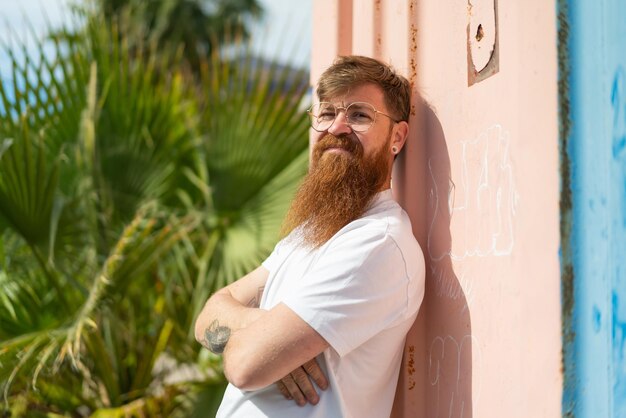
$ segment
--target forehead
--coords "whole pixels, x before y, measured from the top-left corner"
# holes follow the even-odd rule
[[[356,102],[366,102],[371,104],[377,109],[381,110],[386,109],[383,91],[379,86],[372,84],[366,84],[351,88],[342,93],[325,98],[324,101],[332,103],[336,105],[344,106]]]

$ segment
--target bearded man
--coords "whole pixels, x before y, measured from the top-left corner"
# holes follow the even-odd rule
[[[406,334],[414,321],[424,294],[424,260],[407,215],[393,199],[390,187],[393,161],[404,145],[407,137],[410,102],[409,82],[382,62],[368,57],[348,56],[339,58],[321,75],[316,92],[320,101],[310,108],[311,125],[314,130],[310,170],[295,197],[284,224],[284,237],[260,267],[210,297],[195,324],[196,339],[211,351],[223,354],[224,372],[229,382],[217,417],[358,417],[388,417],[392,407]]]

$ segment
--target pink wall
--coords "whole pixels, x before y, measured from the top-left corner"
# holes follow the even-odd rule
[[[405,74],[431,107],[416,104],[411,119],[411,133],[404,157],[397,162],[393,181],[394,193],[413,219],[414,231],[424,250],[428,266],[426,299],[409,337],[393,417],[561,417],[561,357],[558,182],[556,20],[554,3],[540,0],[498,2],[496,14],[494,0],[440,1],[382,0],[315,0],[313,20],[312,84],[338,54],[361,54],[383,59]],[[478,74],[467,69],[486,66],[486,70]]]

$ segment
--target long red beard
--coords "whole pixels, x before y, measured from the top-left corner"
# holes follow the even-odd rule
[[[301,226],[301,237],[305,245],[316,248],[322,245],[348,223],[360,217],[367,209],[376,193],[380,191],[386,180],[390,167],[387,147],[389,138],[382,148],[369,157],[363,157],[363,148],[358,140],[347,137],[339,138],[327,133],[315,146],[313,152],[311,169],[299,188],[288,212],[283,227],[283,234],[286,235],[296,228]],[[348,152],[324,152],[330,148],[340,148]]]

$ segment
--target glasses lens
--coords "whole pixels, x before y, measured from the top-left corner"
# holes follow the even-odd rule
[[[373,106],[368,103],[362,102],[354,102],[347,107],[346,111],[346,115],[348,122],[353,130],[357,132],[362,132],[368,130],[374,122],[376,114],[376,111]]]
[[[371,104],[364,102],[354,102],[345,109],[346,121],[353,131],[358,132],[363,132],[369,129],[375,121],[376,115],[376,111]],[[338,108],[331,103],[325,102],[321,102],[313,105],[309,111],[311,122],[311,126],[318,131],[324,131],[330,128],[337,116]],[[344,110],[341,107],[339,109]]]
[[[311,124],[314,129],[319,131],[323,131],[327,130],[331,126],[335,119],[337,111],[334,105],[330,103],[322,102],[316,104],[311,107],[310,112]]]

